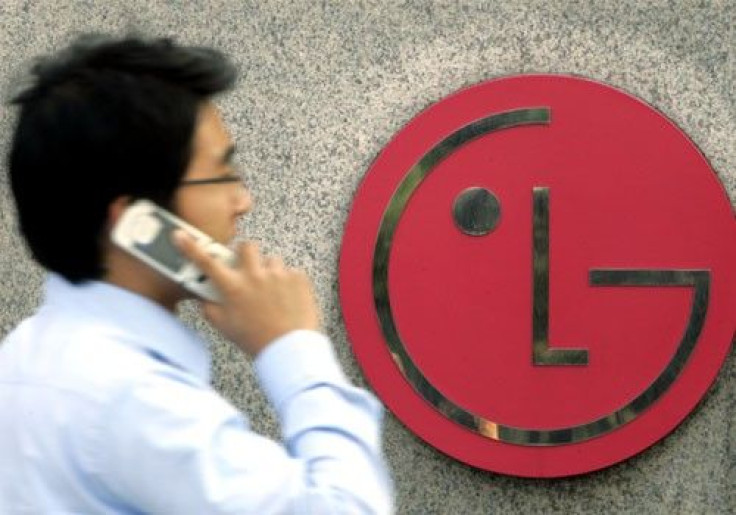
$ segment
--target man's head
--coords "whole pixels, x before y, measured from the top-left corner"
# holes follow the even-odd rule
[[[165,39],[150,41],[134,38],[118,40],[86,35],[57,55],[43,60],[32,69],[36,83],[12,100],[21,110],[9,158],[11,185],[18,209],[20,227],[35,258],[45,267],[75,282],[103,277],[105,271],[103,263],[110,205],[121,198],[147,198],[164,207],[186,214],[196,224],[207,220],[203,212],[209,198],[214,206],[217,200],[229,197],[233,210],[243,212],[246,193],[236,195],[222,191],[228,184],[179,186],[183,179],[205,178],[224,173],[226,155],[205,157],[216,146],[224,155],[232,144],[209,97],[232,87],[236,70],[222,54],[210,49],[177,46]],[[216,238],[225,238],[223,227],[214,227]],[[215,168],[219,156],[223,166]]]

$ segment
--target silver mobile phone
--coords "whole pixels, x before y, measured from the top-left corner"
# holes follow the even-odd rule
[[[178,229],[184,230],[196,240],[211,255],[232,267],[236,261],[236,255],[226,247],[216,242],[209,236],[166,210],[147,200],[138,200],[127,208],[114,228],[111,237],[115,244],[141,260],[167,277],[183,286],[191,292],[207,300],[221,302],[220,294],[210,280],[192,263],[181,254],[172,240],[172,233]]]

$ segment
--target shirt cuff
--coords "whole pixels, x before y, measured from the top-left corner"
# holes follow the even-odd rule
[[[323,333],[307,330],[295,330],[276,339],[259,353],[254,362],[255,372],[262,389],[272,406],[281,414],[280,410],[284,403],[296,394],[300,392],[321,384],[346,384],[347,381],[336,359],[330,340]]]

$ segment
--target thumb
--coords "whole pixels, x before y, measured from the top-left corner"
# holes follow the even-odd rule
[[[214,326],[219,328],[224,321],[225,317],[223,307],[215,303],[206,302],[203,306],[203,312],[207,320]]]

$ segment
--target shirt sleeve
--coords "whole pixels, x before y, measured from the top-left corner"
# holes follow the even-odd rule
[[[110,410],[104,444],[106,460],[100,464],[101,480],[112,496],[133,510],[148,513],[207,514],[280,513],[317,514],[390,513],[392,509],[391,483],[381,453],[380,438],[382,407],[372,395],[351,385],[344,376],[336,360],[329,340],[318,332],[296,331],[278,339],[261,352],[255,362],[256,374],[282,425],[283,445],[251,431],[244,416],[212,390],[187,380],[183,373],[158,371],[121,394]]]

